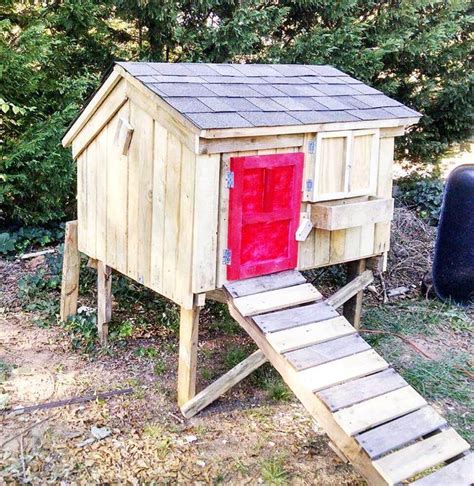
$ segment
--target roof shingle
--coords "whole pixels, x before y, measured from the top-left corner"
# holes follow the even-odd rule
[[[384,95],[379,91],[330,66],[320,65],[233,64],[174,63],[122,62],[118,64],[148,88],[156,93],[199,128],[203,129],[224,128],[236,128],[325,123],[419,117],[419,113]]]

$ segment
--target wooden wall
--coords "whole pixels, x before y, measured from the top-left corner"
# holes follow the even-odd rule
[[[138,92],[128,95],[128,100],[101,130],[78,158],[78,193],[79,249],[91,257],[101,260],[111,267],[187,308],[193,306],[193,294],[215,289],[216,270],[217,218],[219,171],[220,155],[196,155],[174,130],[164,128],[153,111],[145,111]],[[134,129],[127,156],[122,154],[117,138],[117,127],[120,118],[126,119]]]

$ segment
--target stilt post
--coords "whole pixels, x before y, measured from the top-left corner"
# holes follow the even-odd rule
[[[97,261],[97,326],[100,343],[105,346],[107,344],[108,332],[108,323],[110,322],[112,313],[112,292],[111,288],[112,280],[112,269],[103,262],[101,261]]]
[[[360,328],[361,315],[362,311],[363,291],[362,289],[353,297],[346,302],[343,307],[343,315],[356,329]],[[347,264],[347,281],[349,282],[363,273],[366,267],[366,259],[361,259]]]
[[[61,294],[60,309],[60,321],[66,321],[71,316],[76,314],[77,310],[77,303],[79,288],[80,260],[80,254],[78,249],[77,226],[77,221],[71,221],[66,223],[65,232],[65,237],[63,261]]]
[[[197,355],[198,338],[200,307],[196,305],[191,309],[181,308],[180,315],[179,355],[178,370],[178,406],[182,406],[195,396],[196,392],[196,377]]]

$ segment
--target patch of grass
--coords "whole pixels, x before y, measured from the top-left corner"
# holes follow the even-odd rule
[[[364,315],[363,327],[370,329],[386,330],[391,332],[395,332],[407,335],[420,334],[429,335],[435,330],[441,330],[445,328],[460,332],[469,331],[474,331],[474,325],[463,307],[454,304],[442,302],[435,300],[409,300],[396,302],[374,307],[368,308]],[[371,338],[371,340],[380,340],[380,337]]]
[[[162,425],[158,424],[150,424],[145,427],[142,433],[146,436],[154,438],[161,437],[164,433],[164,429]]]
[[[248,357],[250,353],[248,346],[231,346],[226,352],[223,359],[225,365],[228,369],[232,368]]]
[[[95,348],[98,336],[97,331],[96,317],[95,313],[88,314],[82,313],[70,317],[63,325],[64,328],[70,336],[72,345],[76,349],[80,349],[87,353],[92,352]]]
[[[274,457],[264,461],[261,466],[260,472],[264,482],[270,485],[283,485],[288,483],[290,478],[289,473],[285,467],[285,459],[282,457]]]
[[[205,307],[202,312],[203,319],[210,322],[209,330],[213,330],[219,334],[230,335],[236,335],[241,334],[242,330],[238,323],[230,316],[227,306],[221,303],[213,301],[207,301]]]
[[[13,368],[13,366],[7,363],[2,360],[0,360],[0,384],[7,380],[9,377]]]
[[[155,375],[159,376],[165,373],[167,368],[166,365],[166,364],[163,360],[159,359],[154,363],[154,365],[153,370]]]
[[[133,332],[133,324],[129,319],[124,321],[117,322],[111,321],[109,328],[109,341],[123,341],[132,336]]]
[[[134,350],[134,355],[143,358],[153,359],[157,358],[158,354],[158,350],[153,347],[149,347],[141,346]]]
[[[292,397],[292,392],[283,381],[279,377],[275,377],[270,379],[266,381],[265,388],[266,393],[269,399],[276,401],[289,401]]]
[[[209,368],[204,368],[200,370],[200,371],[202,379],[206,381],[209,381],[213,379],[215,375],[215,372]]]

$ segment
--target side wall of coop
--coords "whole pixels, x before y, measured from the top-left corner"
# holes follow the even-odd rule
[[[73,150],[78,153],[77,160],[78,240],[80,251],[165,296],[187,309],[194,306],[194,294],[215,288],[215,263],[212,234],[217,234],[217,191],[219,172],[219,155],[197,155],[193,149],[193,135],[176,125],[168,114],[164,112],[135,86],[122,79],[99,108],[88,124],[94,126],[94,118],[108,120],[84,147],[81,140],[73,142]]]

